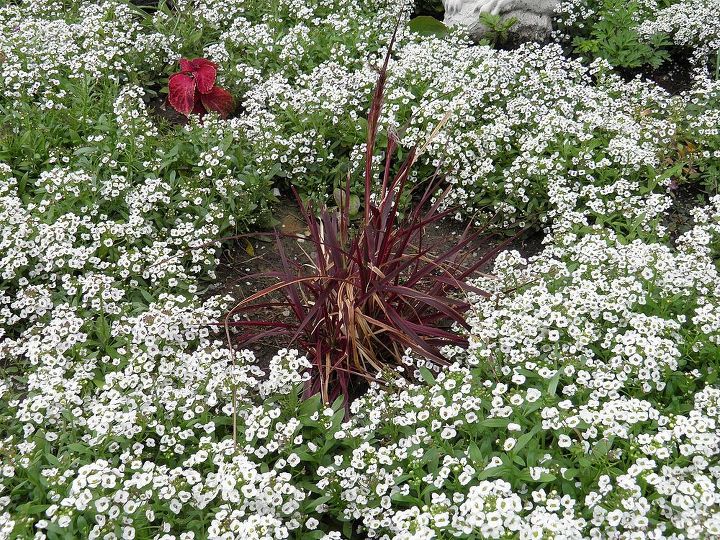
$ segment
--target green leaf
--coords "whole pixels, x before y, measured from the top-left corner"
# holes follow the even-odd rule
[[[592,451],[592,455],[597,458],[601,458],[607,455],[609,451],[612,447],[612,439],[602,439],[593,446]]]
[[[340,427],[344,420],[345,416],[345,412],[342,408],[335,412],[332,418],[332,424],[333,432],[337,431]]]
[[[151,294],[150,296],[150,293],[144,289],[139,289],[140,293],[142,296],[149,304],[154,304],[155,300]]]
[[[433,473],[438,470],[439,462],[439,452],[437,448],[431,448],[426,450],[420,464],[426,465],[429,472]]]
[[[71,451],[77,453],[85,454],[89,454],[93,452],[88,447],[81,443],[72,443],[68,445],[67,444],[66,448]]]
[[[319,411],[321,403],[321,398],[320,394],[316,394],[302,402],[298,408],[298,416],[301,418],[306,418],[312,415],[313,412]]]
[[[82,147],[74,150],[73,155],[77,156],[89,154],[96,153],[98,149],[95,147]]]
[[[21,514],[30,514],[28,515],[37,514],[41,514],[51,506],[50,504],[38,504],[28,503],[24,505],[18,506],[18,510],[19,510]]]
[[[227,151],[232,145],[234,141],[234,137],[232,132],[229,132],[223,139],[221,143],[221,146],[222,150]]]
[[[61,463],[56,456],[55,456],[49,452],[45,454],[45,458],[47,462],[51,465],[55,467],[60,467]]]
[[[556,476],[552,474],[548,473],[541,473],[538,479],[533,479],[529,472],[526,471],[520,474],[519,479],[528,482],[538,482],[542,483],[549,482],[556,480]]]
[[[507,427],[510,422],[510,420],[506,418],[491,418],[483,420],[479,423],[481,426],[494,428],[497,427]]]
[[[96,326],[96,332],[98,337],[103,345],[107,344],[110,339],[110,327],[103,314],[97,319]]]
[[[493,477],[499,477],[503,476],[507,468],[504,466],[498,466],[496,467],[492,467],[484,470],[480,472],[477,476],[477,480],[482,480],[487,479]]]
[[[549,395],[555,395],[560,378],[561,374],[561,370],[558,370],[557,372],[552,378],[549,385],[548,390]]]
[[[475,463],[480,463],[483,461],[482,457],[482,453],[476,443],[472,442],[468,446],[467,453],[468,457]]]
[[[304,512],[314,511],[318,506],[327,502],[333,497],[331,494],[327,494],[315,499],[310,499],[304,507]]]
[[[540,425],[536,425],[530,432],[526,433],[519,437],[517,442],[514,448],[513,447],[513,452],[517,453],[526,446],[535,435],[540,431],[541,427]]]
[[[424,504],[423,501],[415,497],[408,495],[403,495],[399,493],[395,494],[391,496],[391,501],[402,503],[406,503],[410,505],[414,505],[421,506]]]
[[[83,515],[79,515],[76,520],[76,524],[78,529],[82,531],[86,531],[88,528],[88,523],[84,516]]]
[[[38,486],[42,486],[42,484],[40,474],[38,469],[34,467],[27,469],[26,473],[28,477],[34,485]]]
[[[232,423],[232,417],[228,416],[217,416],[215,417],[214,417],[213,421],[216,426],[224,426],[231,425]]]
[[[332,404],[332,409],[337,412],[343,409],[344,397],[342,394],[336,398]]]
[[[432,374],[428,369],[424,367],[420,367],[419,371],[421,377],[426,383],[427,384],[431,386],[435,384],[435,380]]]
[[[449,33],[448,27],[440,21],[430,16],[417,16],[409,22],[409,29],[415,33],[426,36],[430,36],[443,37]]]

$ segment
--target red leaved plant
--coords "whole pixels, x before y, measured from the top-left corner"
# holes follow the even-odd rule
[[[204,58],[197,58],[192,60],[184,59],[179,60],[181,71],[170,76],[168,83],[168,101],[172,107],[183,115],[188,116],[192,113],[202,115],[209,111],[217,112],[222,118],[226,118],[232,111],[234,107],[233,97],[228,91],[215,85],[218,65]]]
[[[385,164],[377,203],[371,197],[375,184],[372,162],[392,42],[380,72],[369,113],[367,148],[364,177],[364,213],[358,229],[351,228],[349,177],[339,210],[322,209],[318,214],[298,199],[309,233],[308,240],[313,252],[305,264],[289,261],[277,232],[277,247],[282,261],[281,270],[244,277],[273,278],[278,282],[244,299],[227,314],[224,322],[229,344],[246,345],[268,337],[284,336],[304,349],[312,363],[312,371],[305,390],[306,398],[319,392],[326,404],[342,395],[346,406],[376,376],[390,368],[412,377],[412,371],[401,362],[407,348],[441,366],[448,363],[440,349],[446,345],[466,346],[466,339],[454,326],[469,328],[463,316],[470,307],[465,293],[486,294],[467,282],[505,243],[498,245],[470,264],[465,264],[481,232],[470,233],[470,225],[454,245],[426,245],[425,229],[453,213],[454,209],[440,210],[447,191],[433,199],[438,184],[431,183],[413,210],[403,217],[400,204],[412,168],[421,150],[413,149],[393,174],[397,140],[391,135],[385,153]],[[290,308],[291,321],[262,320],[269,310]],[[279,293],[283,301],[271,298]]]

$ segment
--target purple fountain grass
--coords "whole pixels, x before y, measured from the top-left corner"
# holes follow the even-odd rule
[[[466,298],[468,293],[487,295],[467,281],[508,242],[487,251],[481,258],[466,264],[478,240],[487,238],[482,231],[472,231],[469,224],[454,246],[427,245],[425,230],[453,213],[454,209],[441,210],[448,191],[438,194],[438,182],[433,178],[411,212],[402,215],[401,200],[408,186],[408,179],[420,151],[412,149],[393,174],[393,167],[399,141],[392,134],[388,137],[381,185],[376,203],[371,196],[376,189],[373,161],[393,38],[378,77],[368,117],[368,132],[364,176],[364,206],[361,222],[357,227],[351,227],[349,176],[338,209],[322,208],[319,212],[296,196],[309,232],[306,241],[314,248],[304,263],[290,261],[277,234],[277,248],[282,262],[280,270],[254,276],[277,281],[238,303],[227,315],[225,322],[228,338],[232,327],[237,331],[233,339],[238,345],[247,345],[265,338],[283,336],[306,352],[313,365],[305,391],[306,396],[320,393],[324,402],[329,404],[342,395],[346,406],[369,382],[390,368],[412,376],[402,359],[407,349],[439,365],[449,363],[440,350],[446,345],[467,346],[466,339],[457,328],[468,328],[464,316],[470,306]],[[270,309],[290,307],[291,320],[281,322],[262,320],[262,315]],[[268,296],[282,294],[283,301],[268,301]]]

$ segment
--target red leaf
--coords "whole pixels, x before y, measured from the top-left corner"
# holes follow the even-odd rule
[[[168,88],[169,90],[168,100],[171,106],[181,113],[187,116],[192,112],[195,105],[195,80],[189,75],[182,73],[176,73],[169,78]]]
[[[222,118],[226,118],[231,113],[234,108],[234,103],[232,95],[228,91],[218,87],[213,87],[209,93],[199,95],[202,103],[207,110],[218,112]]]
[[[203,94],[207,94],[211,92],[215,83],[217,68],[216,64],[204,58],[197,58],[189,62],[191,63],[193,74],[196,80],[198,90]]]
[[[189,73],[194,71],[193,66],[191,61],[183,58],[181,58],[179,62],[180,64],[181,71]]]
[[[201,95],[199,91],[196,91],[194,97],[195,103],[192,112],[193,114],[197,114],[201,116],[207,113],[207,111],[201,100]]]

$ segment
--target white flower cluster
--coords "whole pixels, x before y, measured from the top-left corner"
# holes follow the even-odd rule
[[[464,215],[501,213],[507,221],[527,219],[528,215],[545,223],[556,221],[563,230],[572,222],[593,222],[597,216],[621,216],[646,228],[671,203],[662,191],[664,180],[659,177],[661,158],[677,130],[671,98],[656,87],[636,81],[627,86],[616,76],[607,75],[601,63],[589,69],[564,57],[561,47],[528,45],[514,51],[496,51],[488,47],[470,47],[455,33],[445,40],[417,36],[403,29],[391,65],[382,124],[384,131],[398,134],[403,147],[423,146],[438,125],[445,123],[421,156],[418,177],[437,170],[454,187],[446,204],[461,207]],[[248,133],[262,169],[280,173],[309,194],[324,197],[335,178],[327,163],[346,162],[351,171],[360,169],[363,160],[364,132],[359,123],[370,101],[376,76],[372,65],[382,62],[366,40],[382,41],[383,35],[365,33],[362,41],[354,37],[353,49],[335,46],[328,59],[316,58],[306,43],[350,8],[340,8],[335,17],[310,19],[282,32],[282,47],[278,53],[276,32],[265,17],[254,23],[247,18],[236,19],[221,35],[221,42],[206,51],[220,61],[238,64],[239,71],[228,79],[240,79],[238,89],[243,92],[247,114],[233,121]],[[389,16],[382,10],[370,24],[374,28],[387,29]],[[335,28],[337,39],[359,30],[354,26]],[[654,182],[661,184],[655,193],[642,193],[644,187]],[[248,68],[247,50],[259,51]]]
[[[665,33],[672,36],[673,42],[677,45],[693,49],[695,59],[704,62],[710,57],[714,57],[720,49],[720,22],[718,15],[720,4],[717,0],[684,0],[654,12],[654,18],[645,21],[638,26],[638,33],[646,38],[659,33]]]
[[[91,97],[94,84],[101,81],[126,81],[138,71],[149,69],[158,69],[175,56],[174,47],[176,38],[144,31],[142,22],[127,3],[109,0],[76,3],[69,12],[62,2],[42,0],[32,2],[10,3],[0,8],[0,18],[4,30],[0,36],[3,69],[0,75],[0,89],[6,99],[12,98],[16,104],[35,102],[40,109],[62,109],[67,107],[69,101]],[[85,96],[74,95],[75,86],[69,86],[69,81],[79,81],[78,87],[84,90]],[[137,58],[138,52],[143,59],[143,64],[137,65],[129,60],[131,56]]]
[[[401,385],[395,393],[376,392],[353,404],[354,418],[336,434],[350,440],[379,432],[394,435],[380,445],[363,443],[330,467],[317,471],[330,482],[319,484],[344,500],[343,517],[362,520],[369,537],[417,539],[462,536],[537,538],[540,531],[555,538],[678,538],[667,526],[689,538],[715,537],[720,515],[718,416],[720,389],[704,382],[717,378],[717,321],[706,320],[719,306],[718,274],[711,246],[720,240],[720,197],[713,207],[697,213],[700,224],[680,239],[678,250],[639,241],[627,244],[593,235],[552,247],[528,262],[511,252],[502,255],[495,268],[500,279],[481,283],[498,291],[496,298],[478,301],[470,335],[471,345],[466,367],[453,367],[437,376],[430,388]],[[408,509],[396,508],[397,500],[410,505]],[[514,294],[500,292],[519,287]]]
[[[148,115],[146,106],[143,100],[145,93],[141,87],[127,86],[122,88],[118,97],[115,101],[113,107],[118,127],[118,134],[123,140],[127,138],[128,142],[119,142],[117,148],[123,151],[129,141],[139,149],[143,147],[148,140],[158,136],[158,130]]]

